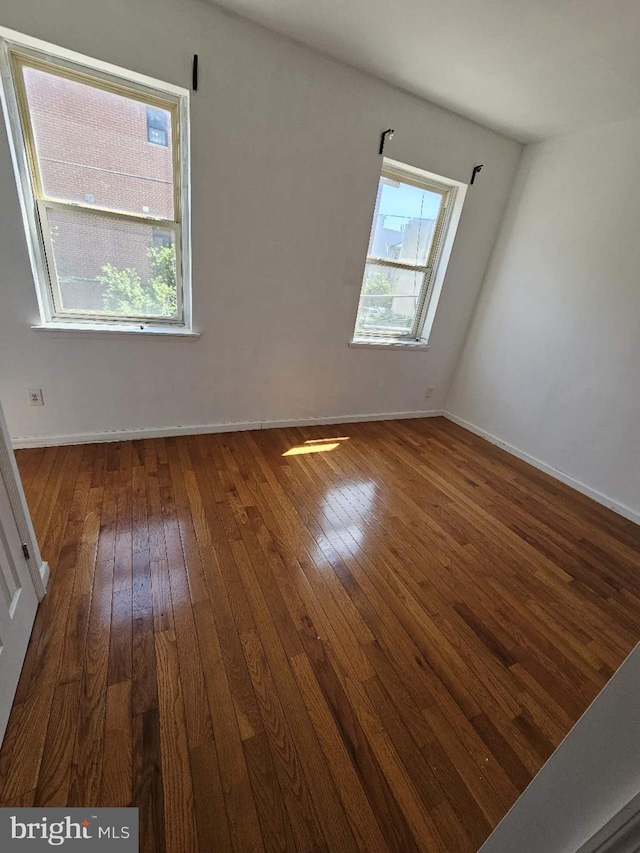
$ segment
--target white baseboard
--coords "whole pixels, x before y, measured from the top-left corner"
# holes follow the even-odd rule
[[[130,429],[99,432],[52,435],[24,436],[16,436],[11,439],[15,449],[97,443],[103,443],[151,438],[159,438],[182,435],[190,435],[219,432],[230,432],[256,429],[260,429],[260,422],[248,422],[244,423],[212,424],[166,427]]]
[[[17,449],[26,448],[110,442],[188,435],[242,431],[276,428],[351,423],[418,418],[434,417],[443,415],[443,410],[430,410],[427,411],[374,413],[368,414],[345,415],[264,421],[225,423],[107,431],[106,432],[40,436],[16,436],[12,438],[13,447]]]
[[[50,569],[49,565],[47,561],[42,561],[40,567],[40,575],[44,589],[46,590],[47,588],[50,577]]]
[[[349,423],[370,422],[389,420],[434,417],[443,416],[443,410],[430,410],[428,411],[380,413],[333,417],[322,417],[296,420],[268,421],[261,422],[261,429],[317,425],[325,425]]]
[[[634,797],[578,850],[577,853],[638,853],[638,840],[640,836],[640,793]]]
[[[592,488],[580,481],[506,442],[496,436],[446,410],[443,413],[444,417],[473,433],[483,438],[536,468],[551,476],[613,511],[640,525],[640,513],[608,496]]]

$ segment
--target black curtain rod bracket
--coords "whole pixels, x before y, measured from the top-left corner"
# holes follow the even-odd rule
[[[193,54],[192,77],[192,90],[197,92],[198,88],[198,54]]]
[[[471,177],[470,181],[470,185],[473,185],[475,181],[476,176],[482,169],[484,164],[482,164],[474,166]]]
[[[379,154],[383,155],[386,142],[388,137],[389,140],[393,139],[394,133],[395,133],[394,129],[390,128],[382,132],[380,139],[379,150]]]

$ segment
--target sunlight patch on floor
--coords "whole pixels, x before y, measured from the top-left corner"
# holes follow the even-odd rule
[[[306,440],[303,444],[295,446],[291,448],[282,454],[284,457],[331,451],[339,447],[341,442],[348,441],[350,437],[335,437],[337,438],[318,439]]]

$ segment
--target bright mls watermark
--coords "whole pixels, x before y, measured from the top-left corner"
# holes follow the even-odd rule
[[[91,809],[75,808],[0,808],[0,851],[22,851],[28,853],[59,848],[90,852],[96,850],[102,853],[138,853],[138,808],[95,808]]]

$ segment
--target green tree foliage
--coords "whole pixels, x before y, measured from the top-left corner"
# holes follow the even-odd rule
[[[394,302],[393,285],[385,273],[378,271],[368,277],[363,289],[361,315],[365,325],[380,327],[388,327],[401,329],[410,327],[413,318],[403,314],[399,314],[393,310]]]
[[[177,311],[176,258],[174,246],[158,246],[150,245],[147,249],[147,255],[150,261],[152,274],[147,281],[142,279],[137,269],[129,268],[119,269],[111,264],[105,264],[98,279],[105,288],[103,300],[104,310],[115,314],[151,315],[173,317]]]
[[[363,306],[368,319],[381,318],[391,314],[392,310],[393,298],[391,294],[391,283],[385,274],[381,272],[377,272],[368,277],[363,289],[363,296],[372,296],[375,298],[363,300]]]
[[[386,275],[381,272],[377,272],[369,277],[363,291],[368,294],[376,294],[385,295],[391,293],[391,284]]]

